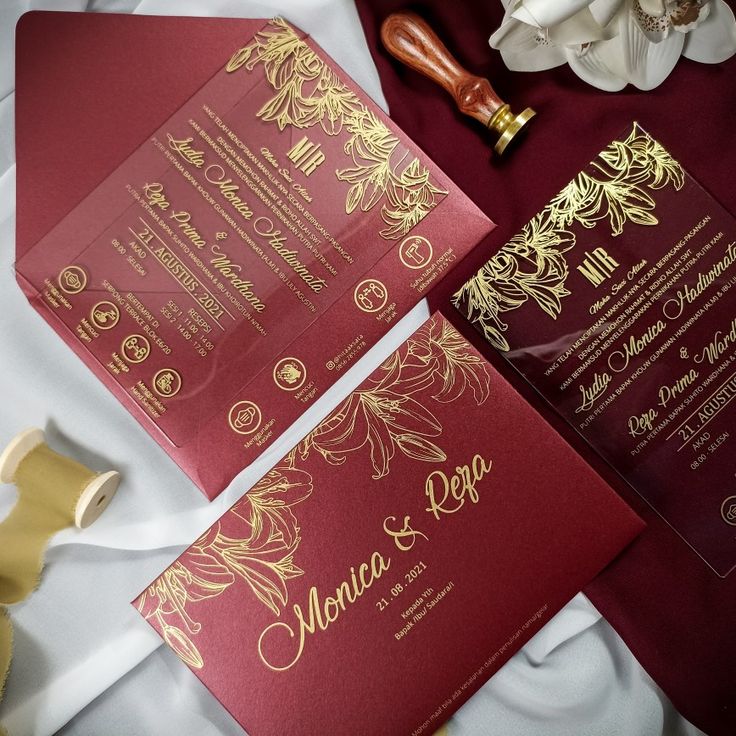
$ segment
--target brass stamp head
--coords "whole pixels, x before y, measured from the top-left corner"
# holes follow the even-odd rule
[[[494,150],[501,155],[519,132],[525,129],[526,125],[536,114],[534,110],[530,108],[524,109],[521,113],[517,114],[512,113],[508,104],[504,104],[498,108],[488,121],[487,127],[499,135],[498,139],[494,146]]]

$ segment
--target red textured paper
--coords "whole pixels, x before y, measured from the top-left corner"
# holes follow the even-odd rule
[[[285,457],[135,601],[138,609],[252,736],[329,733],[402,736],[431,733],[642,529],[641,521],[439,313],[428,321],[299,445]],[[389,568],[343,605],[325,602],[377,551]],[[314,626],[301,647],[298,607]],[[331,621],[325,612],[321,627],[316,610],[336,612]],[[486,466],[477,479],[465,468]],[[386,530],[411,530],[395,540]]]
[[[198,32],[189,20],[79,14],[30,13],[20,23],[18,33],[18,282],[36,309],[211,499],[256,457],[469,251],[494,225],[379,111],[312,41],[284,23],[263,21],[244,25],[239,39],[227,46],[202,33],[220,55],[197,60],[208,73],[183,76],[158,100],[159,87],[147,80],[153,75],[167,81],[180,59],[181,34]],[[131,65],[95,65],[83,84],[63,76],[100,52],[100,38],[106,39],[106,58],[135,56]],[[142,90],[133,92],[117,74],[129,75],[143,58],[150,69]],[[293,150],[300,140],[320,151],[325,163],[311,170]],[[47,35],[75,39],[74,53],[59,59],[60,47],[39,40]],[[126,96],[126,104],[86,94],[93,87]],[[48,170],[73,180],[79,204]],[[245,47],[249,64],[229,64],[235,52]],[[64,285],[70,271],[83,282],[80,292]],[[86,170],[78,190],[78,165],[88,159],[95,181]],[[118,112],[115,120],[97,112],[108,103]],[[217,189],[216,181],[235,181],[235,192]],[[150,185],[160,189],[161,206],[146,193]],[[189,141],[188,153],[171,149],[173,141]],[[32,218],[42,208],[45,233]],[[229,196],[236,194],[246,209],[238,211]],[[74,166],[58,155],[74,150]],[[240,293],[231,277],[250,284]],[[215,265],[220,256],[226,259],[225,272]],[[322,89],[338,90],[325,102]],[[71,89],[82,89],[79,105]],[[188,220],[171,220],[177,212]]]

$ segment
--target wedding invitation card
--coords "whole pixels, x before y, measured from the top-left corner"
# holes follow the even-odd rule
[[[324,733],[403,736],[431,734],[515,652],[639,533],[644,524],[592,470],[440,314],[436,314],[171,565],[134,603],[138,610],[252,736]]]
[[[211,499],[309,406],[494,226],[430,160],[400,131],[310,39],[281,19],[274,19],[238,48],[223,50],[222,68],[23,256],[16,263],[18,281],[33,305]]]
[[[636,123],[627,134],[611,143],[511,240],[501,248],[453,298],[457,307],[620,474],[628,481],[719,576],[726,577],[736,566],[736,479],[734,475],[736,400],[736,221],[684,171],[680,163]]]

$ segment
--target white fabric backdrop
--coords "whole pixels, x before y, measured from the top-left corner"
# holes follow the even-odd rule
[[[387,108],[352,0],[141,0],[38,0],[8,0],[0,5],[0,370],[0,447],[22,428],[33,425],[45,427],[50,445],[99,469],[118,468],[125,477],[117,497],[97,524],[84,532],[65,530],[52,541],[40,590],[11,611],[15,630],[15,653],[0,718],[13,736],[90,736],[226,736],[243,734],[238,725],[127,604],[135,595],[427,317],[426,304],[419,305],[256,463],[244,471],[214,503],[208,505],[193,485],[29,306],[15,283],[12,268],[14,258],[13,39],[16,18],[29,9],[80,10],[233,17],[266,17],[281,14],[310,33],[383,108]],[[617,636],[583,595],[579,595],[489,682],[449,723],[451,736],[696,736],[701,733],[678,715]],[[0,487],[0,519],[11,509],[15,496],[12,486]]]

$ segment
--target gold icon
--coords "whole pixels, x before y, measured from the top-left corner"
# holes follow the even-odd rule
[[[433,251],[431,243],[425,238],[421,236],[412,235],[404,239],[401,244],[399,250],[399,256],[402,263],[407,267],[411,269],[419,269],[428,265],[432,261]]]
[[[65,268],[59,273],[58,282],[63,291],[71,295],[80,293],[87,286],[87,276],[84,270],[80,266],[73,265]]]
[[[121,346],[121,351],[126,360],[130,363],[136,364],[144,361],[150,355],[150,344],[146,337],[139,334],[134,334],[127,337],[123,342]]]
[[[245,400],[238,402],[231,407],[228,417],[228,422],[233,431],[239,434],[250,434],[256,431],[261,424],[262,416],[260,409],[254,402]]]
[[[281,359],[274,367],[273,376],[276,385],[283,390],[288,391],[295,391],[303,385],[306,379],[306,369],[303,363],[297,358],[290,357]]]
[[[153,388],[159,395],[165,398],[169,398],[174,396],[180,391],[182,383],[181,376],[175,369],[165,368],[158,371],[155,375],[153,381]]]
[[[118,323],[120,314],[117,306],[111,302],[107,301],[100,301],[92,309],[90,314],[92,322],[98,329],[105,330],[112,329]]]
[[[384,307],[388,298],[388,291],[381,281],[374,279],[366,279],[357,285],[354,292],[354,300],[357,306],[364,312],[371,313],[378,311]]]
[[[732,495],[724,500],[721,507],[721,514],[724,521],[729,525],[736,526],[736,495]]]

